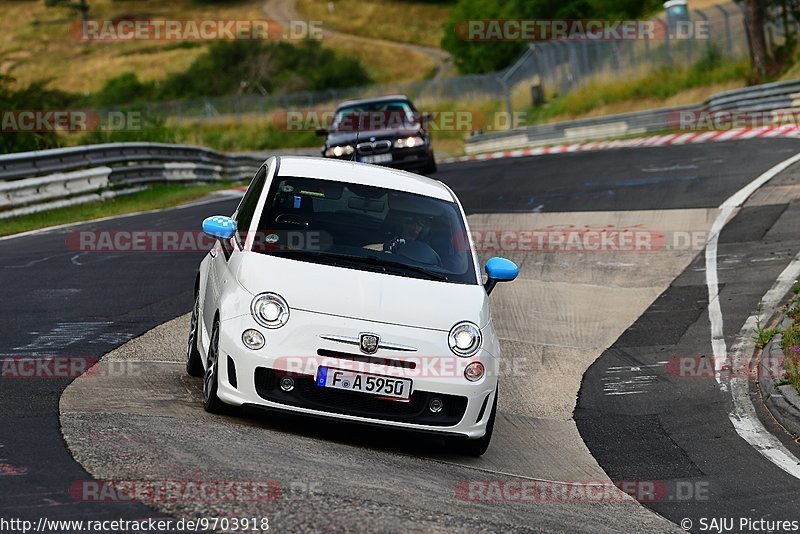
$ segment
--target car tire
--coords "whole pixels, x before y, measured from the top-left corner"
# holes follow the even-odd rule
[[[449,451],[459,455],[466,456],[479,457],[483,455],[487,450],[491,441],[497,409],[497,399],[498,395],[496,391],[489,419],[487,423],[486,432],[481,438],[473,439],[459,439],[448,441],[448,447]]]
[[[203,388],[203,403],[204,409],[208,412],[216,414],[222,414],[227,412],[227,405],[220,400],[217,395],[218,389],[218,373],[219,353],[218,349],[219,339],[219,320],[215,319],[211,337],[211,341],[209,345],[207,365],[204,375]]]
[[[187,374],[194,377],[204,377],[204,369],[202,364],[201,355],[197,347],[198,342],[199,324],[199,294],[196,294],[191,319],[189,337],[187,345],[186,370]]]
[[[437,172],[437,165],[433,153],[431,153],[430,159],[428,163],[422,170],[422,174],[433,174]]]

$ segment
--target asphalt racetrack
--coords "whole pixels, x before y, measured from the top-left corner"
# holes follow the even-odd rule
[[[800,151],[800,142],[787,139],[756,139],[709,144],[615,150],[441,165],[436,178],[452,186],[464,205],[482,257],[504,254],[521,266],[519,280],[498,287],[492,295],[493,316],[508,364],[501,377],[498,421],[490,450],[480,459],[450,456],[440,440],[314,419],[248,413],[235,417],[213,416],[202,411],[200,380],[185,376],[183,362],[194,274],[203,252],[88,252],[74,247],[76,231],[197,230],[205,216],[232,213],[238,199],[230,195],[192,206],[89,223],[0,241],[2,284],[0,354],[7,358],[43,358],[54,355],[104,360],[97,368],[68,385],[72,378],[0,377],[0,512],[25,519],[267,517],[272,531],[300,532],[379,531],[679,532],[681,519],[724,516],[798,520],[797,479],[772,464],[737,435],[727,415],[729,399],[713,381],[672,377],[663,363],[676,356],[711,353],[704,266],[704,241],[724,201],[764,172]],[[720,236],[718,266],[725,334],[731,344],[763,295],[800,249],[798,201],[800,173],[792,166],[757,191],[733,217]],[[266,502],[151,499],[142,503],[87,498],[77,490],[93,479],[139,481],[261,481],[282,489]],[[657,240],[648,250],[538,251],[518,244],[499,252],[491,238],[497,231],[635,229]],[[525,499],[508,493],[493,499],[477,488],[534,484],[579,488],[613,486],[611,482],[658,488],[656,499],[648,492],[617,493],[596,503],[590,497]],[[765,421],[795,455],[798,446]]]

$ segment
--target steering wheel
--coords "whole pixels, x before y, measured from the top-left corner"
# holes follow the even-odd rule
[[[442,261],[440,256],[431,246],[424,242],[413,240],[404,240],[391,248],[395,254],[411,260],[417,263],[440,266],[442,266]]]

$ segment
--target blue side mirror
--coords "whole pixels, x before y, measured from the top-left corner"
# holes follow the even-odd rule
[[[493,257],[486,261],[485,269],[487,274],[487,281],[484,286],[487,294],[490,294],[498,282],[503,282],[512,281],[519,275],[519,267],[513,262],[507,259],[499,257]]]
[[[201,225],[204,233],[212,237],[225,240],[231,238],[235,233],[237,229],[236,221],[229,217],[219,215],[206,218]]]

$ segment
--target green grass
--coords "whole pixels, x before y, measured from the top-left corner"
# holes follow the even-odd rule
[[[205,196],[210,192],[231,187],[231,183],[216,183],[205,185],[156,184],[147,190],[102,201],[93,202],[0,220],[0,236],[4,236],[51,226],[147,210],[173,207]]]
[[[781,348],[784,355],[783,367],[784,369],[784,380],[781,385],[790,384],[800,393],[800,281],[796,281],[792,289],[792,292],[794,296],[787,307],[787,316],[793,320],[792,324],[788,327],[783,334],[781,341]]]
[[[531,123],[545,122],[555,117],[568,119],[580,116],[599,108],[625,102],[641,100],[665,100],[687,90],[738,80],[745,80],[749,73],[749,64],[745,61],[733,61],[721,58],[716,53],[711,53],[690,67],[663,67],[641,75],[617,79],[598,79],[564,95],[557,95],[544,105],[531,108],[528,113],[528,118]]]
[[[784,370],[784,383],[791,384],[800,394],[800,323],[795,322],[784,332],[781,345],[784,356],[783,366]]]
[[[178,142],[203,146],[225,152],[287,148],[299,148],[321,146],[323,142],[322,138],[317,136],[315,132],[310,130],[296,131],[289,131],[269,121],[244,118],[241,122],[233,122],[204,124],[200,123],[182,124],[175,127]]]
[[[782,333],[780,328],[765,329],[759,328],[755,334],[754,339],[758,348],[762,348],[766,346],[777,334]]]

